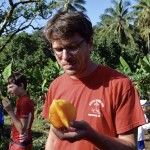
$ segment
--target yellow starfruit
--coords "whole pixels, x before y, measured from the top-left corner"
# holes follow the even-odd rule
[[[68,101],[67,100],[57,99],[58,100],[53,100],[53,101],[50,107],[49,111],[49,115],[50,123],[56,127],[57,128],[65,127],[69,128],[70,125],[70,121],[74,121],[76,119],[76,115],[77,113],[76,109],[73,104],[72,104]]]

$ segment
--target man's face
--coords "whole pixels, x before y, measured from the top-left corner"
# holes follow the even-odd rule
[[[10,83],[12,84],[7,85],[8,93],[9,93],[11,97],[14,97],[19,95],[19,88],[16,84]]]
[[[90,60],[90,53],[92,49],[92,45],[91,43],[87,43],[84,39],[77,34],[72,37],[68,39],[64,40],[54,40],[52,43],[52,45],[53,51],[60,66],[62,67],[66,74],[67,74],[72,77],[80,78],[86,75],[88,68]]]
[[[147,111],[146,107],[147,106],[142,106],[143,112],[146,113],[146,109]]]

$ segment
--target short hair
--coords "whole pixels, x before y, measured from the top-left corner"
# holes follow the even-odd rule
[[[93,36],[93,31],[92,24],[90,20],[87,15],[86,16],[83,12],[75,11],[73,12],[59,12],[57,13],[49,20],[44,29],[44,37],[46,41],[51,43],[53,41],[51,40],[67,39],[77,33],[78,34],[88,42],[90,42],[90,41]]]
[[[26,89],[27,85],[27,80],[25,76],[18,72],[14,72],[16,73],[12,73],[8,78],[6,82],[7,85],[12,84],[12,83],[18,85],[16,86],[20,86],[21,83],[25,84],[24,85],[24,89]]]

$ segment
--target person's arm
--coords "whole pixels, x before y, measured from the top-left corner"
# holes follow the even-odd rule
[[[91,131],[91,135],[87,140],[92,143],[97,147],[103,150],[103,149],[106,150],[106,149],[109,150],[137,150],[137,128],[136,128],[132,130],[123,134],[121,134],[117,137],[119,138],[114,138],[109,136],[103,135],[100,134],[95,131],[96,130]]]
[[[142,124],[142,128],[145,130],[146,130],[150,129],[150,123],[148,123],[143,125]]]
[[[3,106],[5,110],[6,110],[9,115],[11,119],[14,124],[14,125],[19,133],[20,134],[22,134],[26,131],[28,123],[28,120],[26,119],[20,118],[22,119],[18,120],[12,108],[10,101],[7,99],[6,99],[2,102],[3,104]]]
[[[56,143],[57,138],[55,134],[53,132],[50,126],[49,136],[48,134],[48,136],[45,147],[45,150],[54,150],[54,147]]]
[[[76,141],[83,140],[87,140],[98,148],[102,150],[137,150],[137,128],[131,130],[123,134],[118,135],[118,137],[117,138],[104,135],[95,131],[89,124],[84,121],[73,121],[71,124],[71,128],[67,131],[62,131],[57,129],[52,126],[52,129],[55,134],[59,139],[68,141],[68,142],[72,143]]]

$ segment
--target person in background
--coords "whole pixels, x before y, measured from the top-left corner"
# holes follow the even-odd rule
[[[109,67],[98,64],[91,60],[90,55],[93,49],[93,32],[92,25],[88,17],[81,12],[74,11],[76,12],[59,12],[50,19],[44,29],[44,37],[51,47],[51,51],[54,55],[58,63],[64,71],[64,73],[54,80],[50,85],[46,98],[42,113],[43,117],[49,121],[49,109],[53,100],[61,99],[66,100],[73,104],[77,110],[77,116],[75,121],[70,122],[70,128],[57,128],[50,124],[50,131],[46,143],[45,150],[122,150],[137,150],[137,132],[138,126],[145,124],[145,120],[138,96],[137,92],[132,82],[129,78],[117,71]]]
[[[0,139],[1,141],[1,137],[3,133],[4,129],[4,121],[3,108],[1,101],[0,104]]]
[[[31,150],[32,148],[32,138],[31,129],[34,118],[34,107],[33,103],[28,94],[26,90],[27,84],[27,80],[25,76],[20,73],[16,72],[17,73],[14,73],[8,77],[7,84],[8,93],[9,93],[11,97],[18,97],[16,100],[16,105],[14,110],[9,99],[8,98],[4,98],[6,99],[2,101],[3,105],[4,108],[10,117],[12,121],[12,140],[9,145],[9,150]]]
[[[145,143],[144,145],[145,137],[145,130],[146,130],[150,129],[150,123],[148,123],[148,119],[146,115],[146,111],[147,111],[146,107],[148,106],[147,101],[148,100],[140,100],[141,106],[143,110],[145,119],[146,119],[146,124],[143,125],[138,127],[138,150],[145,150]]]

